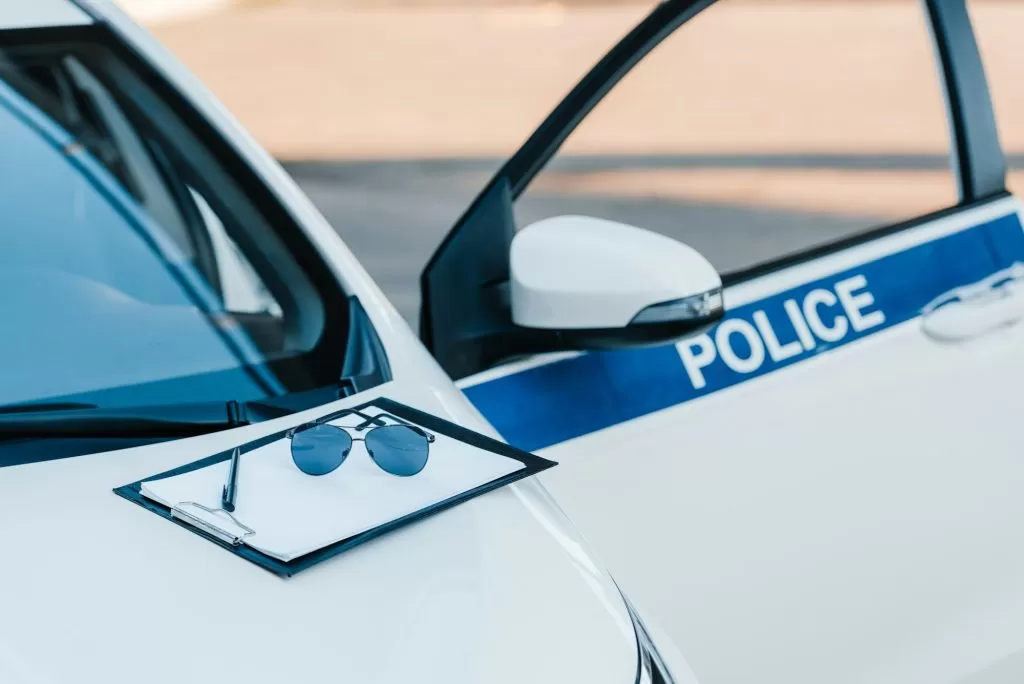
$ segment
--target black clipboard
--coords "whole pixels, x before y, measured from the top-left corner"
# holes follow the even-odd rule
[[[515,448],[432,415],[385,398],[377,398],[360,405],[345,408],[351,410],[378,409],[420,426],[429,431],[442,434],[475,447],[522,462],[525,467],[502,477],[371,529],[339,541],[287,562],[282,561],[245,545],[237,543],[202,529],[173,515],[172,508],[146,498],[141,493],[142,483],[176,476],[230,459],[234,448],[165,472],[113,489],[114,493],[279,576],[289,577],[377,537],[436,514],[491,491],[551,468],[557,463]],[[239,446],[245,453],[285,437],[287,430],[282,431]]]

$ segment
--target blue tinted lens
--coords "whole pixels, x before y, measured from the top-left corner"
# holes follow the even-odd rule
[[[337,427],[325,424],[311,427],[295,433],[291,441],[291,455],[296,466],[304,473],[315,476],[325,475],[335,470],[342,464],[352,448],[352,439],[346,431]]]
[[[372,429],[365,438],[365,445],[369,454],[382,469],[389,473],[400,476],[409,476],[417,474],[425,467],[428,457],[428,440],[423,434],[407,426],[386,426]]]

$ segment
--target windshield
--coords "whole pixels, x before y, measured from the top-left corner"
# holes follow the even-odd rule
[[[0,360],[0,406],[60,399],[110,406],[258,399],[337,382],[347,321],[344,297],[311,246],[268,193],[210,129],[151,73],[108,48],[92,43],[5,46],[0,40],[0,249]]]

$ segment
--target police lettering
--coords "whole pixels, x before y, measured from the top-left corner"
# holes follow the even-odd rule
[[[704,370],[719,358],[734,372],[744,374],[754,373],[769,359],[775,363],[784,362],[814,349],[821,343],[832,345],[841,341],[853,331],[858,333],[881,325],[886,321],[882,310],[870,310],[875,301],[862,274],[835,283],[832,289],[820,288],[809,291],[799,303],[796,299],[788,299],[782,304],[788,326],[777,319],[775,327],[764,310],[754,311],[751,322],[741,318],[727,318],[714,331],[714,339],[707,333],[680,344],[680,354],[689,379],[695,389],[702,389],[707,385]]]

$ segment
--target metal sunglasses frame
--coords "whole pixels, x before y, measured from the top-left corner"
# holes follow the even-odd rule
[[[369,433],[378,428],[400,426],[408,427],[424,437],[429,445],[435,441],[435,436],[431,433],[418,426],[391,414],[385,412],[372,416],[355,409],[344,409],[337,412],[323,416],[312,421],[294,427],[285,432],[285,437],[291,441],[296,434],[314,427],[330,424],[330,422],[349,415],[355,415],[362,418],[363,422],[353,427],[332,425],[330,426],[346,432],[352,442],[364,442]],[[357,432],[367,431],[362,437],[356,437],[351,434],[353,430]],[[384,422],[385,418],[395,422],[391,423]]]

